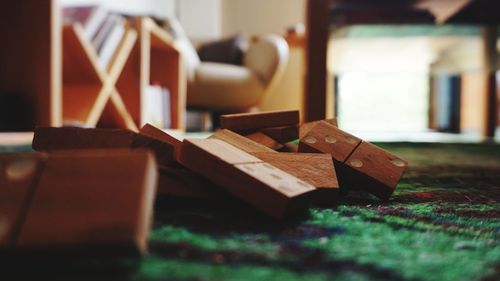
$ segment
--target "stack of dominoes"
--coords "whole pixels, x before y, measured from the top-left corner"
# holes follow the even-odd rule
[[[225,115],[221,117],[221,129],[206,139],[185,139],[181,141],[150,125],[145,125],[138,133],[117,129],[51,128],[36,128],[32,147],[37,153],[0,156],[0,168],[5,171],[0,177],[0,213],[6,214],[6,225],[0,225],[0,249],[28,251],[56,247],[66,248],[77,245],[117,247],[139,253],[146,252],[147,238],[151,223],[154,195],[186,198],[229,200],[236,197],[271,217],[280,219],[306,209],[309,205],[330,206],[337,203],[340,191],[363,190],[386,200],[390,197],[407,166],[407,162],[394,155],[337,128],[335,119],[311,122],[299,125],[299,111],[278,111],[271,112]],[[58,230],[51,231],[47,224],[58,225]]]

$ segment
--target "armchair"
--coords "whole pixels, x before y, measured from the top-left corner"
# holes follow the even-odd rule
[[[235,65],[209,62],[201,62],[192,70],[192,74],[188,76],[187,103],[188,107],[207,110],[222,113],[238,112],[247,111],[258,106],[265,94],[273,89],[280,80],[283,75],[288,59],[288,46],[285,40],[281,36],[269,34],[257,38],[249,47],[244,56],[243,61],[243,65],[239,66]]]

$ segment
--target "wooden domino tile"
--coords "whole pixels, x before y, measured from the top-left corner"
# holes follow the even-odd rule
[[[213,139],[218,139],[230,144],[248,153],[257,152],[268,152],[277,153],[276,151],[270,148],[252,140],[245,137],[229,130],[225,129],[221,129],[208,138]]]
[[[408,165],[407,161],[400,158],[374,145],[367,142],[362,142],[346,161],[341,170],[339,177],[342,183],[353,189],[363,189],[383,199],[387,199],[391,196]]]
[[[331,155],[319,153],[277,153],[258,152],[256,153],[252,153],[252,155],[310,184],[318,190],[313,203],[328,204],[336,203],[339,191],[339,184],[337,178],[335,169],[332,160]]]
[[[237,197],[272,217],[277,218],[282,218],[290,213],[304,208],[301,197],[315,190],[313,186],[257,158],[230,144],[218,139],[186,139],[183,143],[180,160],[183,165],[207,178]]]
[[[19,231],[27,211],[28,203],[34,193],[37,180],[41,171],[42,163],[45,159],[46,155],[39,153],[25,153],[21,154],[6,154],[0,156],[0,250],[5,249],[10,249],[14,246],[15,240]]]
[[[279,127],[263,128],[261,132],[270,137],[276,141],[283,144],[292,141],[299,139],[299,128],[296,124],[292,126],[283,126]]]
[[[231,130],[237,132],[257,131],[264,128],[298,125],[299,121],[299,111],[295,110],[288,110],[286,111],[276,111],[253,113],[242,113],[238,114],[222,115],[220,119],[221,123],[221,128]]]
[[[309,122],[304,123],[300,125],[299,130],[299,137],[300,139],[304,137],[309,131],[321,121],[326,122],[336,127],[338,127],[337,120],[336,118],[332,118],[328,119]]]
[[[71,149],[121,148],[129,148],[132,142],[132,137],[135,133],[129,130],[119,129],[83,128],[74,128],[66,127],[62,128],[50,127],[40,127],[35,128],[32,146],[34,150],[41,151],[66,150]]]
[[[20,249],[68,248],[85,251],[93,247],[99,247],[101,252],[108,247],[128,253],[144,253],[147,249],[146,244],[152,218],[152,210],[157,178],[157,169],[152,155],[146,151],[96,150],[79,153],[75,151],[54,153],[49,156],[37,185],[37,189],[29,207],[27,215],[15,246]]]
[[[34,150],[41,151],[52,151],[71,150],[76,149],[81,150],[114,148],[131,149],[148,149],[154,151],[159,166],[167,166],[172,165],[175,161],[175,147],[170,143],[165,142],[164,139],[159,139],[155,137],[151,137],[151,129],[147,128],[145,134],[138,134],[131,131],[122,129],[82,128],[68,128],[40,127],[35,129],[35,132],[32,146]]]
[[[245,137],[253,141],[269,148],[273,150],[278,150],[283,148],[283,145],[267,135],[261,132],[256,132],[249,134],[245,135]]]
[[[321,152],[331,154],[335,164],[338,178],[341,188],[346,190],[361,189],[373,194],[382,199],[388,199],[391,195],[407,167],[407,162],[388,152],[372,144],[363,141],[325,122],[319,122],[300,140],[299,151],[306,152]]]
[[[360,139],[343,131],[332,125],[324,121],[320,121],[300,140],[299,147],[299,152],[319,152],[331,154],[334,160],[343,163],[356,148],[361,143]]]

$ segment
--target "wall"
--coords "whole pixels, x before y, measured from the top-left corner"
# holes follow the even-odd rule
[[[99,4],[112,11],[128,14],[141,15],[153,15],[162,18],[174,16],[176,11],[175,6],[177,1],[173,0],[58,0],[61,6],[95,5]],[[179,0],[183,2],[187,0]]]
[[[221,37],[222,8],[222,4],[221,0],[178,0],[180,13],[179,17],[180,21],[189,37],[196,39],[212,39]]]
[[[306,0],[222,0],[222,36],[226,37],[241,32],[247,35],[255,35],[267,33],[273,33],[284,34],[287,27],[300,22],[305,23],[305,14]],[[292,48],[290,52],[290,59],[283,79],[272,92],[268,93],[260,105],[260,110],[297,109],[301,109],[304,84],[304,51],[300,48]]]

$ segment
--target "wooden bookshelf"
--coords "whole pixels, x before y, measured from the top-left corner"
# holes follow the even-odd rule
[[[77,24],[62,27],[60,21],[60,8],[55,0],[30,0],[2,3],[0,9],[3,22],[0,26],[0,35],[6,39],[0,57],[2,65],[0,79],[0,91],[18,92],[28,97],[36,109],[34,126],[51,126],[74,125],[92,127],[112,127],[136,130],[145,123],[145,113],[141,110],[147,86],[154,82],[168,88],[170,92],[171,129],[185,129],[186,81],[182,67],[181,56],[173,39],[149,18],[132,19],[107,70],[99,65],[97,53],[84,35],[82,26]]]

